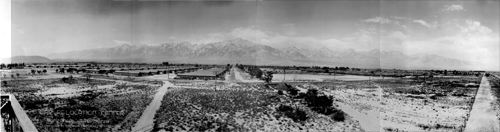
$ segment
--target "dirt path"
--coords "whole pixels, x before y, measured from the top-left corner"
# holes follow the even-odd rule
[[[243,77],[242,73],[243,74],[247,75],[245,76],[250,76],[246,74],[249,74],[245,72],[238,68],[234,67],[231,70],[231,71],[234,75],[234,79],[238,82],[264,82],[260,80],[253,78],[255,79],[250,79]]]
[[[235,67],[233,67],[232,70],[234,73],[235,78],[238,82],[242,82],[246,81],[242,76],[239,70]]]
[[[231,83],[236,83],[237,81],[235,75],[235,67],[232,67],[229,71],[225,76],[225,81]]]
[[[169,87],[173,87],[174,85],[168,81],[164,81],[163,80],[164,84],[163,86],[159,88],[152,101],[146,108],[142,114],[140,118],[137,122],[132,129],[133,132],[139,132],[150,131],[153,129],[154,123],[154,117],[156,113],[156,111],[160,108],[162,99],[168,90]]]
[[[381,126],[381,117],[380,113],[379,108],[374,107],[373,109],[369,110],[365,110],[363,111],[357,110],[349,105],[344,103],[339,103],[339,105],[340,109],[347,113],[349,115],[353,117],[353,119],[358,121],[359,122],[362,129],[369,132],[379,131],[383,131],[382,127]],[[377,88],[377,93],[379,100],[380,101],[381,101],[383,92],[383,89],[378,85],[374,83],[374,84]]]
[[[470,116],[467,122],[465,132],[499,132],[500,130],[499,125],[498,127],[499,122],[496,118],[496,113],[493,109],[493,108],[492,104],[495,98],[494,97],[491,92],[491,87],[487,78],[483,76],[481,83],[476,96],[475,101],[472,107],[472,112],[471,110]]]
[[[339,109],[340,109],[345,112],[355,120],[357,120],[359,123],[362,129],[369,132],[382,131],[381,129],[380,120],[380,111],[379,113],[378,109],[370,110],[366,110],[362,111],[355,109],[347,104],[343,103],[339,103]]]

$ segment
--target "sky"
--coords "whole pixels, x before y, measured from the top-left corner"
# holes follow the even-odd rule
[[[165,0],[16,0],[11,2],[11,51],[13,56],[22,55],[44,55],[75,50],[109,47],[125,44],[156,44],[174,41],[188,41],[196,43],[206,43],[235,38],[241,38],[267,45],[290,43],[301,43],[313,45],[323,45],[335,50],[353,49],[361,51],[377,50],[388,51],[399,51],[410,55],[427,54],[434,54],[446,57],[475,63],[471,69],[500,70],[500,53],[499,30],[500,2],[492,0],[442,0],[438,1],[428,0],[271,0],[246,0],[224,1],[212,0],[208,1],[198,0],[179,1]]]

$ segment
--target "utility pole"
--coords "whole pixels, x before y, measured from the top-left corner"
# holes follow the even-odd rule
[[[336,70],[333,70],[334,78],[335,81],[336,79]]]
[[[285,81],[286,71],[285,73],[285,68],[283,68],[283,82]]]

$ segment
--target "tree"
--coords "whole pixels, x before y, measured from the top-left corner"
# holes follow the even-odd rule
[[[84,74],[83,77],[85,77],[87,81],[90,81],[91,75],[87,73],[88,74]]]
[[[263,80],[267,83],[271,83],[273,77],[272,73],[273,75],[273,73],[269,71],[267,72],[266,73],[263,78]]]
[[[45,74],[48,72],[46,71],[48,70],[44,69],[41,71]]]
[[[79,70],[83,73],[88,72],[86,71],[88,70],[84,69]]]
[[[31,71],[32,75],[35,75],[36,72],[33,68]]]
[[[2,86],[5,86],[3,87],[7,86],[7,81],[1,81],[2,83],[1,87]]]
[[[329,67],[324,67],[322,68],[324,72],[324,73],[328,73],[329,71]]]

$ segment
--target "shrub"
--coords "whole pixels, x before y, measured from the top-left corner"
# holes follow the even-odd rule
[[[293,114],[291,113],[289,113],[293,115],[289,115],[287,116],[293,119],[293,120],[297,122],[298,121],[304,121],[308,119],[307,113],[305,111],[298,109],[297,108]]]
[[[344,112],[340,110],[336,110],[336,112],[332,115],[332,119],[336,121],[344,121],[345,119],[345,113]]]
[[[277,111],[283,112],[287,112],[295,110],[290,106],[284,105],[280,105],[277,109]]]
[[[304,121],[308,119],[307,113],[304,111],[300,109],[294,109],[293,107],[285,105],[282,105],[278,107],[277,110],[289,118],[296,122],[300,122]]]
[[[283,95],[284,94],[283,91],[279,90],[278,90],[277,94],[279,95]]]
[[[287,91],[287,93],[293,96],[299,95],[298,94],[298,92],[299,90],[288,84],[284,83],[280,84],[277,86],[278,91],[279,90]]]
[[[304,98],[308,105],[308,106],[313,107],[323,107],[321,108],[331,107],[333,102],[333,98],[330,96],[318,96],[318,90],[314,89],[311,89],[307,91]]]
[[[76,82],[76,81],[71,75],[68,77],[63,77],[61,80],[62,82],[71,84]]]

